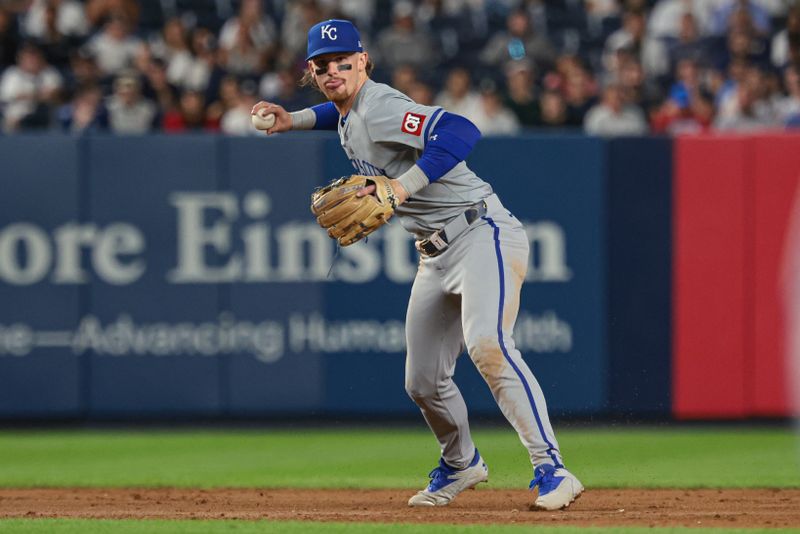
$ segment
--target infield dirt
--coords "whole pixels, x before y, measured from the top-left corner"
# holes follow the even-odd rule
[[[299,520],[341,522],[484,524],[516,524],[578,526],[690,526],[742,528],[747,527],[800,527],[800,489],[599,489],[589,490],[566,510],[557,512],[530,511],[533,494],[525,491],[484,489],[465,492],[447,508],[411,509],[405,504],[412,491],[403,490],[193,489],[86,489],[0,489],[0,518],[40,517],[130,519],[186,519]]]

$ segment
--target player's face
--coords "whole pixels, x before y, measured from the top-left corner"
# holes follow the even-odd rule
[[[309,67],[316,80],[318,85],[327,98],[334,102],[344,102],[353,97],[357,91],[362,77],[366,73],[367,54],[357,52],[355,53],[335,53],[321,55],[309,61]]]

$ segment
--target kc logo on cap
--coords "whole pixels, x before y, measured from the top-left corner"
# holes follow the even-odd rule
[[[324,39],[326,38],[330,40],[336,40],[337,36],[336,34],[337,28],[330,24],[326,24],[321,27],[321,38]]]
[[[315,25],[309,30],[308,37],[307,60],[310,60],[317,56],[330,53],[351,52],[362,52],[363,50],[358,30],[351,21],[340,19],[331,19],[319,23]]]

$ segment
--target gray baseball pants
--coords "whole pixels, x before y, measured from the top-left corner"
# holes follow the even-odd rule
[[[454,468],[465,468],[473,458],[475,448],[469,428],[467,408],[453,377],[457,359],[465,349],[488,385],[502,412],[517,432],[534,466],[546,463],[562,466],[558,444],[550,423],[542,390],[514,343],[512,334],[519,308],[520,290],[527,270],[529,245],[524,228],[494,197],[485,216],[477,220],[442,253],[434,257],[423,256],[412,289],[406,317],[407,354],[406,365],[406,391],[419,407],[427,423],[439,441],[444,461]]]

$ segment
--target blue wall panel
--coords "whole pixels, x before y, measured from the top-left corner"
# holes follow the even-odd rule
[[[307,413],[317,412],[323,408],[325,390],[324,373],[326,355],[310,350],[305,342],[304,325],[323,309],[323,287],[327,282],[326,275],[334,254],[333,243],[316,224],[309,210],[310,194],[322,174],[322,144],[313,136],[294,135],[231,140],[225,141],[227,188],[242,202],[242,215],[234,228],[234,233],[241,237],[237,250],[250,260],[236,281],[226,286],[227,298],[222,307],[238,319],[260,324],[264,334],[263,350],[235,351],[229,355],[225,380],[228,413],[236,415],[276,414],[288,411]],[[246,235],[264,235],[258,241],[247,239]]]
[[[198,234],[212,232],[209,227],[225,225],[226,215],[214,193],[217,188],[219,158],[217,138],[209,136],[93,138],[89,146],[87,175],[90,193],[90,216],[101,228],[116,224],[120,249],[134,252],[118,255],[120,281],[95,276],[90,288],[90,315],[98,320],[100,346],[92,348],[90,382],[90,413],[100,415],[125,415],[215,414],[221,409],[219,361],[216,336],[223,321],[218,317],[219,292],[217,284],[208,281],[210,272],[223,262],[212,246],[203,246]],[[191,262],[181,257],[183,246],[194,253],[198,261]],[[136,265],[142,273],[136,275]]]
[[[629,138],[609,141],[608,229],[609,349],[613,356],[608,380],[611,388],[610,407],[614,413],[667,415],[671,409],[671,286],[672,140],[667,138]]]
[[[0,137],[0,273],[0,416],[76,416],[82,411],[81,380],[82,359],[72,352],[72,333],[78,322],[80,302],[80,288],[57,278],[77,270],[69,259],[67,240],[58,246],[55,236],[79,225],[80,209],[79,203],[80,143],[75,139],[58,137],[21,136],[17,137]]]
[[[285,414],[329,414],[414,415],[418,411],[404,391],[405,309],[418,262],[411,237],[395,222],[357,245],[338,250],[315,222],[307,206],[314,187],[353,171],[334,135],[299,133],[276,137],[230,138],[209,136],[97,137],[79,141],[62,137],[0,139],[4,168],[0,181],[11,194],[0,197],[0,231],[25,220],[41,228],[52,248],[54,229],[69,223],[86,230],[78,257],[62,257],[60,262],[77,262],[83,279],[56,279],[53,268],[29,285],[15,285],[0,279],[0,414],[4,416],[83,414],[94,417],[245,416]],[[492,184],[507,207],[525,223],[533,249],[516,332],[517,343],[542,386],[553,414],[595,414],[613,410],[653,412],[663,406],[668,353],[664,315],[668,309],[668,222],[669,142],[664,140],[608,142],[588,137],[534,137],[482,139],[467,163]],[[456,379],[473,415],[499,415],[498,406],[466,355],[457,364]],[[22,357],[3,353],[4,334],[14,322],[38,331],[62,332],[61,344],[47,349],[43,343]],[[634,355],[647,351],[652,361],[640,366]],[[27,252],[18,246],[13,260],[25,263]],[[658,170],[640,178],[657,161]],[[658,288],[645,285],[655,277]]]

